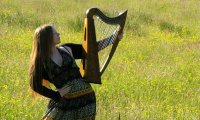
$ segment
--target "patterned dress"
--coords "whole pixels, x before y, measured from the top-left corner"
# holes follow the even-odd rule
[[[62,66],[57,65],[54,61],[51,60],[51,75],[52,75],[49,80],[49,82],[53,83],[57,89],[62,88],[64,84],[72,85],[71,89],[67,95],[65,95],[65,99],[62,99],[58,101],[53,101],[55,100],[51,99],[48,106],[48,110],[52,108],[52,107],[56,108],[56,111],[51,119],[56,120],[90,120],[95,119],[96,111],[96,99],[95,94],[90,84],[84,81],[80,74],[79,69],[76,63],[74,58],[70,57],[72,56],[62,49],[58,48],[58,50],[61,55],[63,59],[63,63]]]

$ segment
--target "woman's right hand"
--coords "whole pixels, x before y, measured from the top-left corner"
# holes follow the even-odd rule
[[[69,92],[71,89],[72,85],[67,84],[62,87],[63,88],[58,89],[59,94],[60,92],[61,97],[65,96],[68,92],[69,94]]]

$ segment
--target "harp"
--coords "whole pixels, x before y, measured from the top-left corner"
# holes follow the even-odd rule
[[[86,82],[101,84],[101,76],[105,70],[109,63],[117,47],[119,42],[118,35],[123,32],[124,25],[126,20],[127,12],[127,11],[122,12],[122,13],[115,17],[108,17],[101,11],[97,8],[91,8],[86,11],[86,16],[84,20],[84,38],[82,42],[83,52],[83,59],[82,57],[80,68],[80,72],[83,78],[85,78]],[[111,36],[112,36],[112,40],[113,42],[111,47],[107,51],[107,55],[105,59],[101,61],[101,66],[100,63],[100,55],[98,45],[99,36],[103,36],[105,38]],[[108,27],[97,26],[99,21],[101,25],[102,23]],[[100,35],[101,32],[105,32],[108,34],[106,35]],[[106,32],[109,27],[112,28],[109,32]],[[100,32],[100,33],[97,32],[101,31]],[[100,53],[103,54],[105,53]]]

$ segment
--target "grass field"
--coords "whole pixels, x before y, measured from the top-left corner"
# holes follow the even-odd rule
[[[35,28],[46,23],[53,23],[60,33],[62,43],[68,42],[81,43],[83,38],[83,21],[86,9],[90,7],[98,7],[108,13],[110,13],[128,9],[128,16],[125,28],[123,41],[122,39],[111,62],[102,77],[103,81],[103,85],[92,85],[96,93],[97,101],[97,120],[195,120],[200,120],[200,8],[200,0],[164,0],[160,1],[156,0],[109,0],[105,2],[104,0],[75,0],[71,1],[63,0],[0,0],[0,94],[0,120],[39,120],[45,111],[48,99],[43,97],[35,101],[31,96],[28,77],[28,66],[29,58],[32,46],[32,39]]]

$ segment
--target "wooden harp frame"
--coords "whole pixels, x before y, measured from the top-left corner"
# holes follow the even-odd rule
[[[100,18],[101,20],[107,24],[115,25],[119,25],[120,27],[116,34],[118,34],[115,36],[117,36],[123,32],[124,25],[126,20],[127,12],[127,11],[124,12],[119,15],[120,16],[114,17],[108,17],[103,14],[98,8],[91,8],[86,11],[86,16],[84,22],[84,38],[82,42],[83,52],[83,57],[81,61],[80,70],[80,72],[82,76],[86,81],[86,82],[99,84],[103,83],[101,81],[101,76],[105,70],[109,63],[118,45],[119,41],[118,37],[115,38],[113,45],[107,58],[101,70],[99,64],[98,52],[98,48],[96,38],[95,26],[93,17],[96,16]]]

